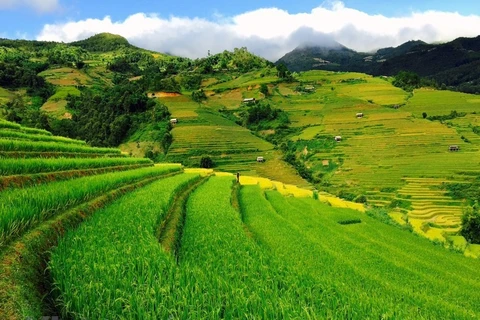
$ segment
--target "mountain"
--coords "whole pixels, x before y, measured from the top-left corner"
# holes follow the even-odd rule
[[[341,69],[345,66],[361,60],[363,59],[364,55],[359,53],[344,46],[337,42],[325,44],[320,46],[310,43],[301,45],[280,59],[277,63],[284,63],[290,71],[302,71],[314,69],[336,70]]]
[[[129,48],[133,47],[128,41],[127,39],[119,35],[108,33],[100,33],[84,40],[82,40],[70,43],[73,46],[80,47],[85,50],[93,52],[105,52],[117,50],[123,48]]]
[[[480,91],[480,53],[480,36],[475,38],[459,38],[449,43],[434,45],[421,44],[413,47],[406,53],[387,59],[375,70],[372,69],[372,74],[376,74],[393,75],[402,70],[406,70],[415,72],[421,76],[431,78],[448,86],[461,88],[462,91],[473,92]]]
[[[417,40],[417,41],[412,40],[405,43],[397,47],[391,47],[380,49],[376,52],[375,56],[381,59],[388,59],[406,54],[422,47],[423,46],[428,46],[428,44],[422,41]]]
[[[333,47],[317,46],[310,44],[306,46],[298,47],[277,61],[277,63],[283,63],[292,71],[304,71],[314,69],[337,71],[352,71],[363,72],[375,75],[395,75],[400,71],[412,71],[423,77],[434,79],[439,83],[467,92],[480,92],[480,43],[480,36],[475,38],[459,38],[447,43],[439,44],[428,44],[422,41],[409,41],[397,47],[379,49],[376,53],[370,54],[357,52],[339,44]]]

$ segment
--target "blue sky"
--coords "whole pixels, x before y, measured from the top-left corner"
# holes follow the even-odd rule
[[[134,44],[154,50],[192,57],[202,56],[209,50],[216,52],[242,45],[272,60],[307,40],[322,41],[326,36],[359,51],[367,51],[389,46],[395,46],[414,38],[430,42],[447,41],[459,36],[476,36],[480,31],[480,1],[476,0],[416,0],[389,1],[369,0],[318,1],[310,0],[297,1],[275,0],[258,1],[248,0],[239,1],[191,0],[163,1],[146,0],[0,0],[0,37],[36,39],[70,42],[104,31],[121,34]],[[262,8],[277,8],[273,10],[259,10]]]
[[[214,19],[218,14],[225,16],[232,16],[260,8],[275,7],[286,10],[291,13],[309,12],[309,11],[325,2],[312,0],[293,1],[279,0],[256,1],[250,0],[235,1],[197,0],[158,1],[152,0],[57,0],[58,7],[50,12],[40,11],[33,5],[27,4],[49,0],[0,0],[0,34],[14,39],[20,35],[33,39],[45,24],[90,18],[102,18],[108,15],[114,20],[122,20],[132,14],[140,12],[149,13],[156,13],[162,17],[168,17],[172,15],[183,17],[198,17]],[[474,0],[457,0],[453,1],[425,0],[380,1],[376,0],[344,0],[345,6],[371,14],[380,14],[391,17],[401,16],[413,12],[431,10],[455,12],[465,15],[480,15],[480,1]],[[11,5],[16,2],[23,4]]]

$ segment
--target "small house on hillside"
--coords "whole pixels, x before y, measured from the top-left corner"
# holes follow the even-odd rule
[[[308,85],[304,87],[304,91],[307,92],[311,92],[315,91],[315,87],[311,85]]]
[[[363,118],[364,114],[362,113],[357,113],[356,116],[358,118]]]
[[[459,151],[459,149],[460,149],[458,145],[450,145],[449,147],[449,151]]]
[[[244,100],[243,98],[243,103],[248,104],[257,102],[256,101],[256,99],[254,98],[245,98]]]
[[[170,123],[173,124],[177,124],[178,123],[178,119],[175,118],[171,118],[173,119],[170,119]]]
[[[322,160],[322,165],[325,167],[329,166],[329,160]]]
[[[263,156],[258,156],[260,157],[257,157],[256,161],[259,162],[265,162],[265,160]]]
[[[335,141],[339,142],[343,139],[342,138],[341,136],[335,136],[334,140],[335,138]]]

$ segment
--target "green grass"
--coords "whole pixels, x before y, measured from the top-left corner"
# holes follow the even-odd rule
[[[14,96],[15,95],[8,90],[1,87],[0,88],[0,104],[2,104],[6,103],[11,100]]]
[[[65,86],[67,87],[57,87],[54,95],[52,95],[49,99],[49,101],[53,101],[66,100],[69,95],[74,96],[79,96],[80,94],[80,90],[75,87],[71,87]]]
[[[68,181],[55,182],[50,184],[34,187],[22,189],[16,189],[3,191],[0,195],[0,207],[2,214],[0,217],[0,248],[40,222],[45,220],[73,206],[88,200],[103,193],[116,188],[128,182],[133,182],[142,178],[158,176],[166,173],[181,170],[177,164],[168,166],[145,168],[117,173],[111,173],[89,177],[80,178]]]
[[[313,127],[309,127],[303,130],[301,134],[293,137],[291,139],[295,141],[296,140],[313,140],[317,134],[321,133],[324,129],[322,126],[311,126]]]
[[[239,76],[232,80],[220,83],[214,84],[208,87],[207,86],[208,90],[213,90],[218,89],[223,90],[228,89],[232,89],[251,86],[255,86],[264,83],[271,83],[277,81],[278,79],[274,72],[267,69],[258,71],[253,71]],[[262,78],[260,75],[263,74],[268,74]]]

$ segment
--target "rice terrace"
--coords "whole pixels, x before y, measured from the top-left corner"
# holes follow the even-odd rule
[[[311,37],[319,42],[298,43],[272,62],[242,47],[231,50],[214,50],[194,59],[186,48],[185,55],[142,49],[116,34],[104,33],[63,42],[0,39],[0,319],[480,319],[480,147],[480,37],[426,42],[416,41],[366,52],[355,51],[315,33]],[[0,10],[21,10],[13,5]],[[346,8],[336,5],[335,14]]]

